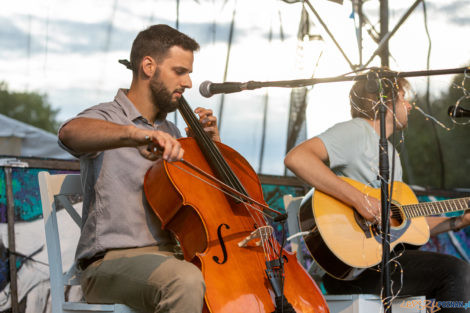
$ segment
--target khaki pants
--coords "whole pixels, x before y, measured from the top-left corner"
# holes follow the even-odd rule
[[[175,258],[172,252],[161,251],[157,246],[139,248],[115,250],[107,252],[103,259],[97,261],[88,266],[81,276],[81,284],[85,298],[88,303],[120,303],[125,304],[142,312],[177,313],[200,313],[202,309],[205,286],[201,272],[196,266],[188,262]]]

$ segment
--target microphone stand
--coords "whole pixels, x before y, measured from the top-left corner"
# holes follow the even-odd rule
[[[251,81],[240,83],[240,91],[247,90],[252,90],[265,87],[271,87],[292,88],[309,86],[321,83],[325,83],[347,81],[354,81],[363,79],[367,79],[367,74],[362,74],[360,75],[345,75],[323,78],[299,79],[294,80],[272,81],[267,81],[263,82],[259,81]],[[436,70],[414,71],[405,72],[381,71],[381,78],[387,78],[412,77],[454,74],[466,73],[465,72],[470,71],[470,67],[464,67],[458,68]],[[379,68],[371,68],[376,70]],[[366,70],[365,68],[360,71]]]
[[[389,176],[390,172],[388,154],[388,140],[386,136],[386,123],[385,118],[387,109],[384,102],[380,99],[379,115],[380,127],[379,150],[379,177],[381,181],[381,192],[382,248],[382,293],[381,297],[385,312],[391,312],[391,304],[392,297],[391,293],[390,256],[390,221]],[[350,76],[345,75],[327,78],[318,78],[280,81],[262,82],[251,81],[240,84],[242,90],[250,90],[265,87],[284,87],[288,88],[301,87],[322,83],[363,80],[371,77],[366,74]],[[465,73],[470,70],[470,67],[460,68],[405,72],[400,72],[384,71],[378,68],[371,69],[375,74],[378,86],[379,92],[381,87],[380,79],[387,78],[410,77],[440,75]],[[393,97],[393,101],[396,102],[396,97]]]
[[[382,244],[382,269],[381,273],[382,279],[382,302],[385,312],[391,312],[391,305],[392,293],[391,289],[390,258],[390,208],[389,187],[389,179],[390,171],[388,153],[388,139],[386,135],[386,105],[382,98],[382,94],[379,94],[380,99],[379,114],[380,131],[379,146],[379,176],[381,184],[381,212],[382,230],[381,234]],[[396,97],[392,97],[392,104],[395,108],[396,102]],[[382,75],[378,71],[378,80],[380,80]],[[392,93],[395,92],[392,87]],[[376,82],[381,86],[380,85],[380,81]]]

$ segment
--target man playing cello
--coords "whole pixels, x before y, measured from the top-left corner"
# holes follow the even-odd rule
[[[119,89],[114,101],[100,104],[87,109],[63,124],[59,131],[59,142],[63,148],[80,159],[84,198],[81,235],[75,256],[82,270],[81,283],[85,298],[89,303],[122,303],[143,312],[201,312],[205,286],[200,270],[192,264],[174,257],[175,241],[169,233],[161,229],[161,224],[149,206],[143,192],[144,176],[147,170],[159,156],[147,147],[157,142],[163,152],[162,157],[168,161],[181,160],[184,152],[176,138],[182,137],[174,124],[165,119],[168,112],[176,110],[179,100],[185,89],[193,87],[190,77],[193,65],[193,52],[199,49],[198,43],[184,34],[166,25],[154,25],[139,33],[133,42],[130,61],[133,77],[130,89]],[[211,110],[197,107],[196,112],[203,127],[213,140],[220,141],[216,120]]]

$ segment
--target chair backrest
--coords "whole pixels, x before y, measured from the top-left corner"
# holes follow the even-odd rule
[[[73,284],[70,271],[65,275],[63,274],[62,259],[59,234],[56,206],[59,202],[65,209],[79,227],[81,224],[81,218],[66,196],[73,195],[82,195],[81,183],[79,174],[65,174],[51,175],[47,172],[40,172],[38,176],[45,228],[46,240],[49,263],[52,308],[61,308],[65,301],[64,296],[64,285],[68,285]]]
[[[298,219],[298,213],[301,201],[302,201],[303,197],[294,197],[289,194],[284,195],[283,199],[285,210],[288,215],[287,221],[289,233],[290,237],[291,236],[301,231],[300,230]],[[303,257],[302,252],[300,248],[300,237],[297,237],[290,240],[292,251],[297,253],[298,260],[302,263],[303,261]]]
[[[290,237],[291,236],[300,232],[299,220],[298,217],[300,206],[302,205],[302,201],[304,201],[304,197],[294,197],[289,194],[283,197],[285,209],[288,215],[288,219],[287,219]],[[298,260],[302,265],[306,267],[306,263],[304,258],[304,254],[301,248],[301,236],[290,239],[291,246],[293,251],[297,252],[297,256]],[[320,286],[321,283],[321,278],[326,272],[314,261],[308,266],[307,270],[309,273]]]

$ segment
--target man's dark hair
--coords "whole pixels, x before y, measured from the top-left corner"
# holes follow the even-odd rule
[[[368,80],[357,80],[350,91],[351,116],[354,118],[359,117],[371,120],[375,120],[378,116],[377,114],[379,106],[378,106],[380,98],[379,86],[376,87],[377,90],[372,90],[368,85]],[[381,86],[382,90],[381,95],[386,99],[385,102],[388,106],[392,103],[392,99],[397,96],[397,92],[401,90],[406,93],[411,87],[408,81],[403,77],[397,78],[381,79]]]
[[[159,62],[163,60],[167,54],[169,49],[174,46],[178,46],[186,50],[193,52],[199,50],[199,45],[195,40],[173,28],[167,25],[161,24],[157,24],[149,27],[138,34],[133,43],[130,56],[131,67],[134,75],[137,75],[140,63],[145,56],[150,56],[154,58]]]

